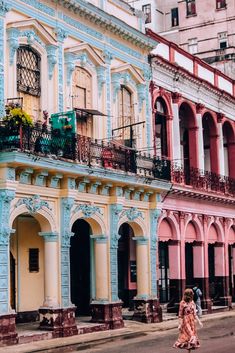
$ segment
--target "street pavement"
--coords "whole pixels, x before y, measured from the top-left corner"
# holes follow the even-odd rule
[[[154,324],[144,324],[139,322],[126,320],[124,329],[105,331],[48,340],[34,342],[5,347],[0,348],[0,353],[68,353],[81,351],[85,353],[94,353],[98,352],[107,353],[160,353],[181,352],[171,347],[177,338],[178,332],[176,328],[178,327],[178,319],[173,317],[173,319]],[[235,353],[235,310],[230,311],[210,314],[203,316],[202,321],[205,328],[199,330],[199,337],[201,341],[201,348],[197,353]]]
[[[147,333],[141,337],[135,338],[128,340],[120,340],[113,342],[105,343],[101,345],[97,345],[89,349],[82,350],[83,353],[93,353],[97,352],[108,353],[165,353],[175,352],[174,353],[182,351],[171,347],[177,338],[178,332],[177,328],[166,332],[153,332]],[[212,322],[205,323],[203,328],[198,331],[201,347],[198,351],[198,353],[235,353],[235,317],[232,318],[216,320]],[[72,353],[76,353],[79,351],[72,351]],[[187,352],[184,349],[183,352]]]

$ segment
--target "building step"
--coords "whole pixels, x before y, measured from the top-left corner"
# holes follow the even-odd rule
[[[53,332],[26,332],[18,334],[19,344],[24,344],[28,343],[33,342],[44,340],[48,340],[53,338],[52,333]]]

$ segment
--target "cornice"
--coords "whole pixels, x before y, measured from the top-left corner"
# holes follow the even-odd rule
[[[181,93],[183,97],[188,99],[196,103],[200,103],[204,104],[207,109],[210,109],[218,113],[222,113],[227,117],[233,120],[235,120],[234,112],[235,108],[235,98],[223,91],[219,90],[215,87],[209,83],[203,80],[197,78],[188,72],[171,64],[159,57],[154,62],[152,66],[153,70],[153,79],[156,84],[163,87],[169,91],[173,92],[176,91]],[[175,78],[177,74],[178,79],[176,82]]]
[[[132,27],[116,17],[107,13],[106,12],[90,3],[86,2],[82,0],[50,0],[53,2],[62,6],[70,11],[87,19],[91,22],[103,27],[103,28],[116,34],[138,46],[147,50],[155,48],[158,43],[158,41],[152,39],[143,33]]]

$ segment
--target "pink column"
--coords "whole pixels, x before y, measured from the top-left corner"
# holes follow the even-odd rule
[[[169,267],[170,289],[170,301],[168,304],[167,311],[170,312],[174,312],[178,310],[178,305],[181,300],[182,296],[182,288],[185,283],[183,284],[181,277],[181,260],[182,262],[181,253],[181,246],[180,241],[169,240],[169,244],[168,248],[169,254]]]
[[[194,246],[193,247],[193,261],[194,259],[193,267],[194,279],[195,283],[198,283],[199,287],[200,288],[202,292],[202,296],[201,300],[202,308],[208,310],[208,312],[211,312],[211,300],[207,298],[209,297],[207,295],[208,291],[207,287],[208,279],[208,277],[206,281],[205,268],[206,270],[205,262],[205,258],[204,253],[205,249],[204,244],[203,242],[196,242]]]
[[[233,284],[233,300],[235,300],[235,246],[233,243],[232,252],[232,268]]]
[[[207,235],[208,229],[208,217],[206,216],[205,215],[203,220],[204,240],[204,277],[202,285],[203,299],[202,304],[202,308],[208,310],[208,313],[212,311],[212,304],[211,299],[209,293],[209,268],[208,249],[208,243],[207,239],[208,233]]]
[[[216,291],[219,296],[219,303],[220,305],[231,306],[232,299],[229,295],[229,278],[226,274],[226,269],[225,260],[226,256],[228,260],[228,247],[223,244],[219,243],[215,243],[215,267],[216,287]]]

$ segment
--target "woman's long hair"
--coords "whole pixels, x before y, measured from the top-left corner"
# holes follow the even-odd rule
[[[189,301],[190,303],[193,299],[193,290],[189,288],[187,289],[185,289],[183,297],[183,300],[188,303]]]

